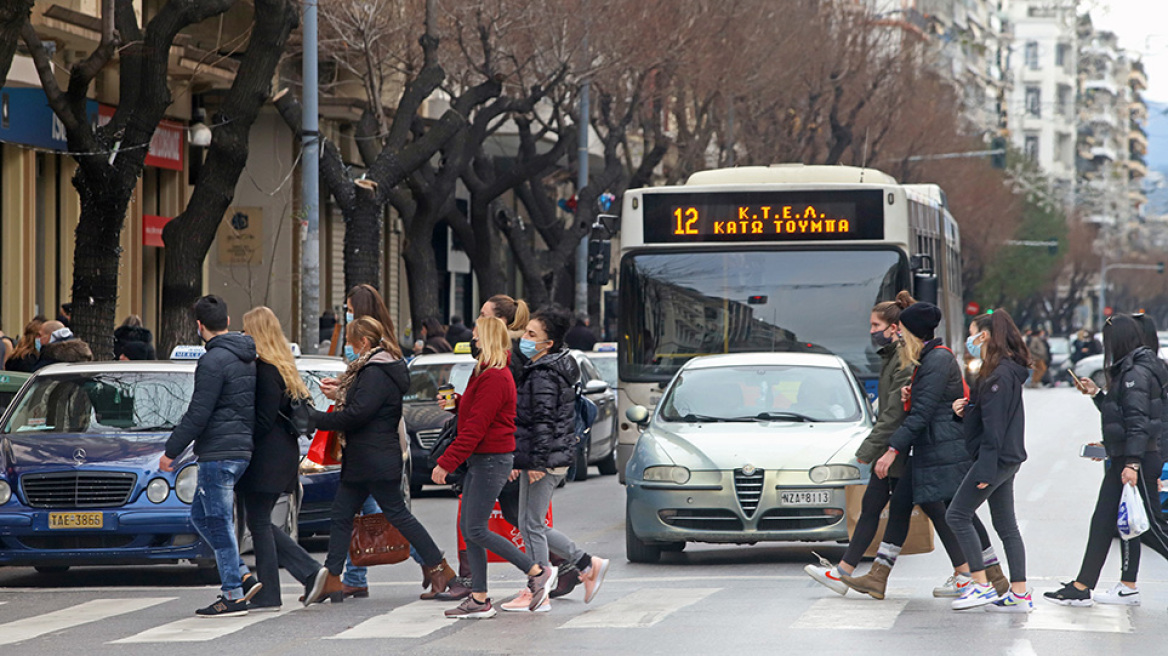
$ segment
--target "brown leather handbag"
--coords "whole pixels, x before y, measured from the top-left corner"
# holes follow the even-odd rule
[[[409,558],[410,543],[385,517],[383,513],[355,516],[349,551],[350,557],[354,565],[364,567],[402,562]]]

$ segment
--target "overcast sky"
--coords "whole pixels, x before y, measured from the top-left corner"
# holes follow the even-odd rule
[[[1081,8],[1089,9],[1093,22],[1097,29],[1113,31],[1119,36],[1119,45],[1130,53],[1141,55],[1146,68],[1149,85],[1144,97],[1159,102],[1168,102],[1168,0],[1091,0],[1081,4]]]

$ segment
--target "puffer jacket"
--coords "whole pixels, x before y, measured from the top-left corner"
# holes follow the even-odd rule
[[[963,428],[952,411],[953,402],[965,394],[960,366],[951,351],[941,347],[941,339],[934,339],[925,344],[920,357],[920,365],[916,367],[911,386],[911,407],[903,422],[890,439],[890,446],[902,453],[911,451],[909,461],[912,471],[914,504],[951,500],[969,468],[971,461],[964,439]]]
[[[342,457],[341,480],[347,482],[366,482],[382,480],[399,481],[402,475],[402,454],[398,428],[402,417],[403,395],[409,390],[409,371],[404,361],[393,357],[383,349],[373,354],[357,373],[345,395],[343,408],[330,414],[311,410],[316,427],[323,430],[343,431],[345,441]]]
[[[1025,417],[1022,397],[1024,385],[1031,375],[1031,370],[1010,358],[1000,362],[993,372],[978,384],[975,392],[965,410],[963,422],[967,448],[973,461],[971,472],[974,481],[980,483],[993,483],[997,481],[999,467],[1020,464],[1027,459],[1024,441]]]
[[[856,453],[856,457],[860,462],[872,464],[887,452],[890,438],[902,423],[906,415],[900,394],[902,388],[910,384],[912,376],[912,367],[901,367],[897,348],[894,343],[881,348],[878,353],[882,359],[882,365],[879,377],[878,388],[879,412],[876,423],[868,437],[862,442]],[[901,451],[890,468],[888,475],[892,478],[900,478],[903,473],[908,454]]]
[[[572,462],[577,439],[575,428],[575,385],[579,378],[579,368],[574,358],[566,351],[559,351],[525,364],[518,387],[515,440],[515,469],[544,470],[569,466]]]
[[[32,370],[37,371],[49,365],[59,363],[88,362],[94,359],[91,349],[83,340],[72,338],[67,340],[48,344],[42,347],[39,357]]]
[[[115,358],[119,357],[124,353],[126,345],[131,342],[139,342],[145,344],[148,349],[148,355],[147,359],[151,360],[156,359],[155,349],[153,345],[152,333],[149,329],[139,326],[121,326],[114,330],[114,354]]]
[[[1140,346],[1111,367],[1109,393],[1097,395],[1095,400],[1101,412],[1103,443],[1110,458],[1124,464],[1142,461],[1143,453],[1159,451],[1158,441],[1164,437],[1165,386],[1168,382],[1168,367],[1148,348]]]
[[[213,337],[206,345],[206,353],[200,358],[196,368],[194,390],[187,410],[166,443],[166,457],[177,458],[193,441],[195,454],[202,460],[250,459],[253,448],[253,431],[255,418],[256,382],[256,351],[254,341],[250,336],[231,332]]]

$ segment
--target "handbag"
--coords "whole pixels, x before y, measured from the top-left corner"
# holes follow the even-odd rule
[[[336,433],[332,431],[317,430],[313,438],[306,456],[309,461],[314,462],[322,466],[338,465],[341,463],[342,447]],[[329,407],[328,413],[333,411],[333,406]]]
[[[409,558],[410,543],[385,517],[382,513],[355,516],[349,550],[350,558],[355,566],[365,567],[377,565],[400,563]]]

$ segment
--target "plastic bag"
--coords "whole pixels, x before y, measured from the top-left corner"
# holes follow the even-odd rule
[[[1150,526],[1148,517],[1141,497],[1134,485],[1124,485],[1118,509],[1117,527],[1121,538],[1125,540],[1130,540],[1137,537],[1148,530]]]

